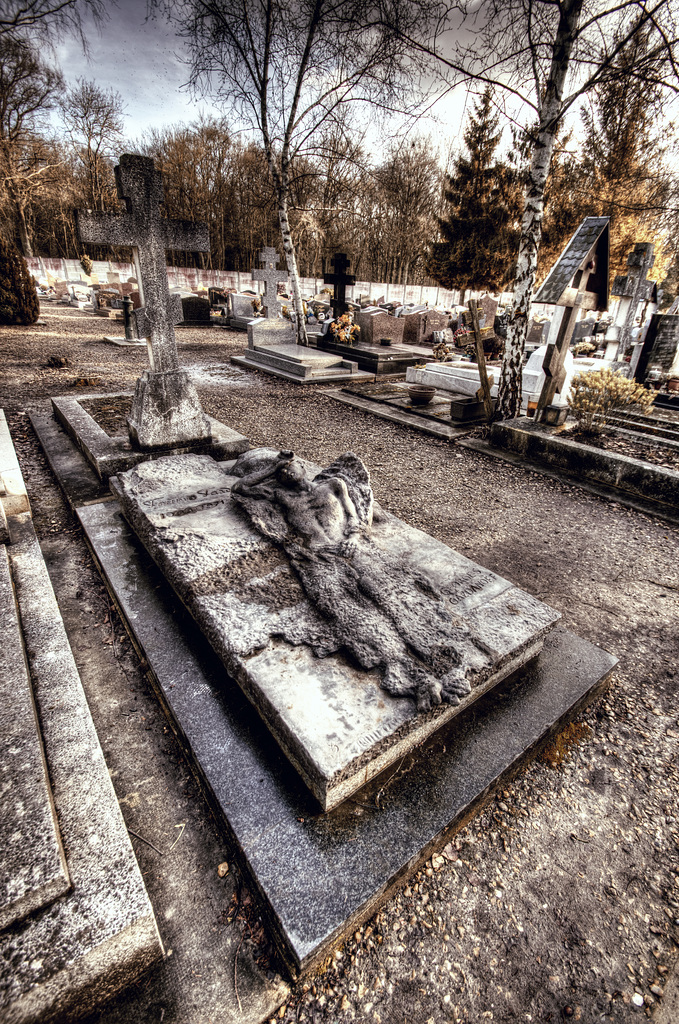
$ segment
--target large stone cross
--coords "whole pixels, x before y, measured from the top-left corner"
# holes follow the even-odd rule
[[[91,244],[123,246],[132,248],[142,306],[133,312],[139,337],[147,337],[150,366],[137,381],[128,424],[132,443],[143,449],[167,448],[209,442],[211,434],[210,420],[203,411],[196,391],[186,372],[179,367],[174,325],[183,319],[180,296],[169,296],[165,250],[209,251],[209,238],[207,225],[186,221],[162,219],[158,208],[164,197],[161,173],[155,169],[153,159],[124,153],[115,169],[118,196],[125,203],[126,212],[121,215],[77,211],[77,226],[82,241]]]
[[[355,284],[356,280],[355,275],[345,274],[351,264],[345,253],[336,253],[331,261],[334,268],[334,273],[324,275],[324,284],[332,284],[334,288],[334,296],[331,304],[336,318],[344,314],[347,308],[346,295],[346,286]]]
[[[289,272],[275,269],[279,258],[275,247],[263,247],[259,257],[263,269],[253,269],[252,274],[252,280],[262,281],[266,284],[262,304],[267,318],[276,318],[282,308],[277,296],[277,284],[288,282]]]
[[[209,235],[207,225],[194,222],[161,218],[159,208],[164,198],[161,172],[155,169],[153,159],[124,153],[115,169],[116,184],[119,197],[124,201],[127,212],[121,215],[77,211],[77,225],[81,239],[84,243],[132,247],[142,307],[133,312],[139,337],[147,337],[152,372],[165,372],[177,370],[179,366],[174,328],[183,318],[180,296],[170,296],[167,275],[166,250],[209,252]]]

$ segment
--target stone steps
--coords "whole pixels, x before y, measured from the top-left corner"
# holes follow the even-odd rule
[[[0,845],[3,855],[0,871],[0,931],[47,904],[70,889],[69,876],[54,808],[30,681],[27,668],[6,546],[0,546]]]

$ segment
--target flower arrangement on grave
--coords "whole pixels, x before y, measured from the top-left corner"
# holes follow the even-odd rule
[[[655,392],[648,390],[636,381],[625,376],[621,372],[608,369],[602,369],[586,373],[578,373],[572,378],[569,399],[569,410],[577,421],[577,428],[583,432],[593,434],[599,432],[613,413],[621,408],[648,413],[655,399]]]
[[[432,353],[435,361],[440,362],[452,361],[451,348],[443,340],[434,345]]]
[[[330,324],[330,331],[340,343],[352,346],[360,333],[360,327],[355,323],[352,311],[348,311]]]
[[[251,304],[255,317],[263,317],[264,315],[262,308],[262,304],[259,296],[256,296],[251,302]]]
[[[573,347],[573,353],[577,356],[587,356],[592,354],[596,350],[596,346],[593,342],[583,341],[579,341]]]
[[[468,342],[467,336],[471,333],[465,326],[461,326],[453,333],[453,338],[455,346],[461,348],[465,348]]]
[[[287,305],[282,305],[281,310],[282,316],[292,321],[294,317],[294,311]],[[308,310],[307,303],[304,299],[302,302],[304,316],[306,318]]]
[[[93,262],[91,258],[86,254],[82,254],[80,257],[80,265],[84,272],[88,277],[90,276],[93,268]]]

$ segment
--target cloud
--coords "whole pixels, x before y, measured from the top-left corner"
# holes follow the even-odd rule
[[[79,77],[94,80],[101,88],[112,88],[119,92],[125,105],[126,136],[136,138],[146,129],[193,120],[205,106],[203,102],[193,100],[185,84],[189,76],[189,69],[182,61],[183,43],[176,35],[173,28],[158,18],[145,19],[144,7],[135,0],[120,0],[117,8],[109,8],[109,17],[100,29],[90,21],[86,26],[89,55],[85,55],[78,40],[68,37],[54,46],[55,55],[69,86]]]

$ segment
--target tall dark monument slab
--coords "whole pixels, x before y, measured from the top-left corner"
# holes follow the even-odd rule
[[[343,253],[336,253],[331,261],[334,268],[334,273],[324,275],[324,283],[334,285],[334,294],[331,303],[335,319],[347,311],[346,292],[346,287],[354,285],[356,281],[355,276],[346,273],[350,265],[347,255]]]
[[[184,320],[180,297],[169,295],[165,250],[210,251],[207,225],[186,221],[162,219],[158,208],[164,198],[162,176],[154,167],[153,159],[124,153],[115,171],[118,195],[125,204],[126,213],[119,215],[78,211],[77,222],[80,239],[86,243],[132,247],[142,305],[133,312],[138,335],[147,338],[150,366],[137,382],[129,423],[131,441],[141,448],[153,449],[209,440],[211,433],[210,421],[203,411],[196,391],[187,374],[179,365],[174,325]]]

